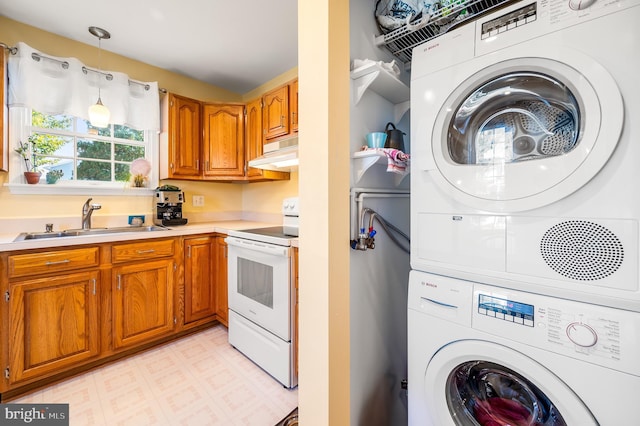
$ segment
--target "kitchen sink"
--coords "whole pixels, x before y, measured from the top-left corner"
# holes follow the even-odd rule
[[[57,232],[32,232],[22,233],[17,236],[14,242],[20,241],[57,238],[92,235],[120,233],[141,232],[148,232],[165,231],[169,229],[161,226],[125,226],[121,227],[98,228],[84,229],[69,229]]]

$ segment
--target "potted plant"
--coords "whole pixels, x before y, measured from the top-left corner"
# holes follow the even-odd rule
[[[33,135],[28,138],[28,143],[19,142],[19,148],[15,148],[15,152],[19,154],[23,159],[27,171],[23,172],[28,184],[38,184],[42,173],[38,169],[37,156],[36,158],[37,146],[35,136]]]
[[[46,182],[49,184],[55,184],[64,174],[65,173],[61,170],[57,169],[55,170],[51,170],[47,172],[46,177]]]

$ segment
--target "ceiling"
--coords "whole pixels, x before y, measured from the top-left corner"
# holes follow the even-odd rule
[[[98,26],[110,32],[111,38],[100,42],[103,49],[208,83],[241,94],[245,93],[297,66],[297,0],[278,0],[274,1],[256,0],[227,1],[219,0],[57,0],[53,1],[31,0],[0,0],[0,15],[81,42],[97,46],[99,41],[87,31],[89,26]]]

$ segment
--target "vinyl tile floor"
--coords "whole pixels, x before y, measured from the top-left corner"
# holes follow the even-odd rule
[[[297,406],[297,389],[287,389],[229,344],[227,338],[227,330],[222,324],[214,327],[94,370],[10,401],[7,403],[69,403],[70,426],[109,425],[137,426],[146,425],[186,425],[193,426],[226,425],[274,426]]]

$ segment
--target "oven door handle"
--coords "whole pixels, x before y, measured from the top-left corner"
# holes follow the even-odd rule
[[[228,246],[233,247],[238,247],[249,250],[252,250],[273,255],[285,257],[289,256],[290,252],[290,248],[288,247],[282,246],[266,243],[234,237],[228,237],[224,239]]]

